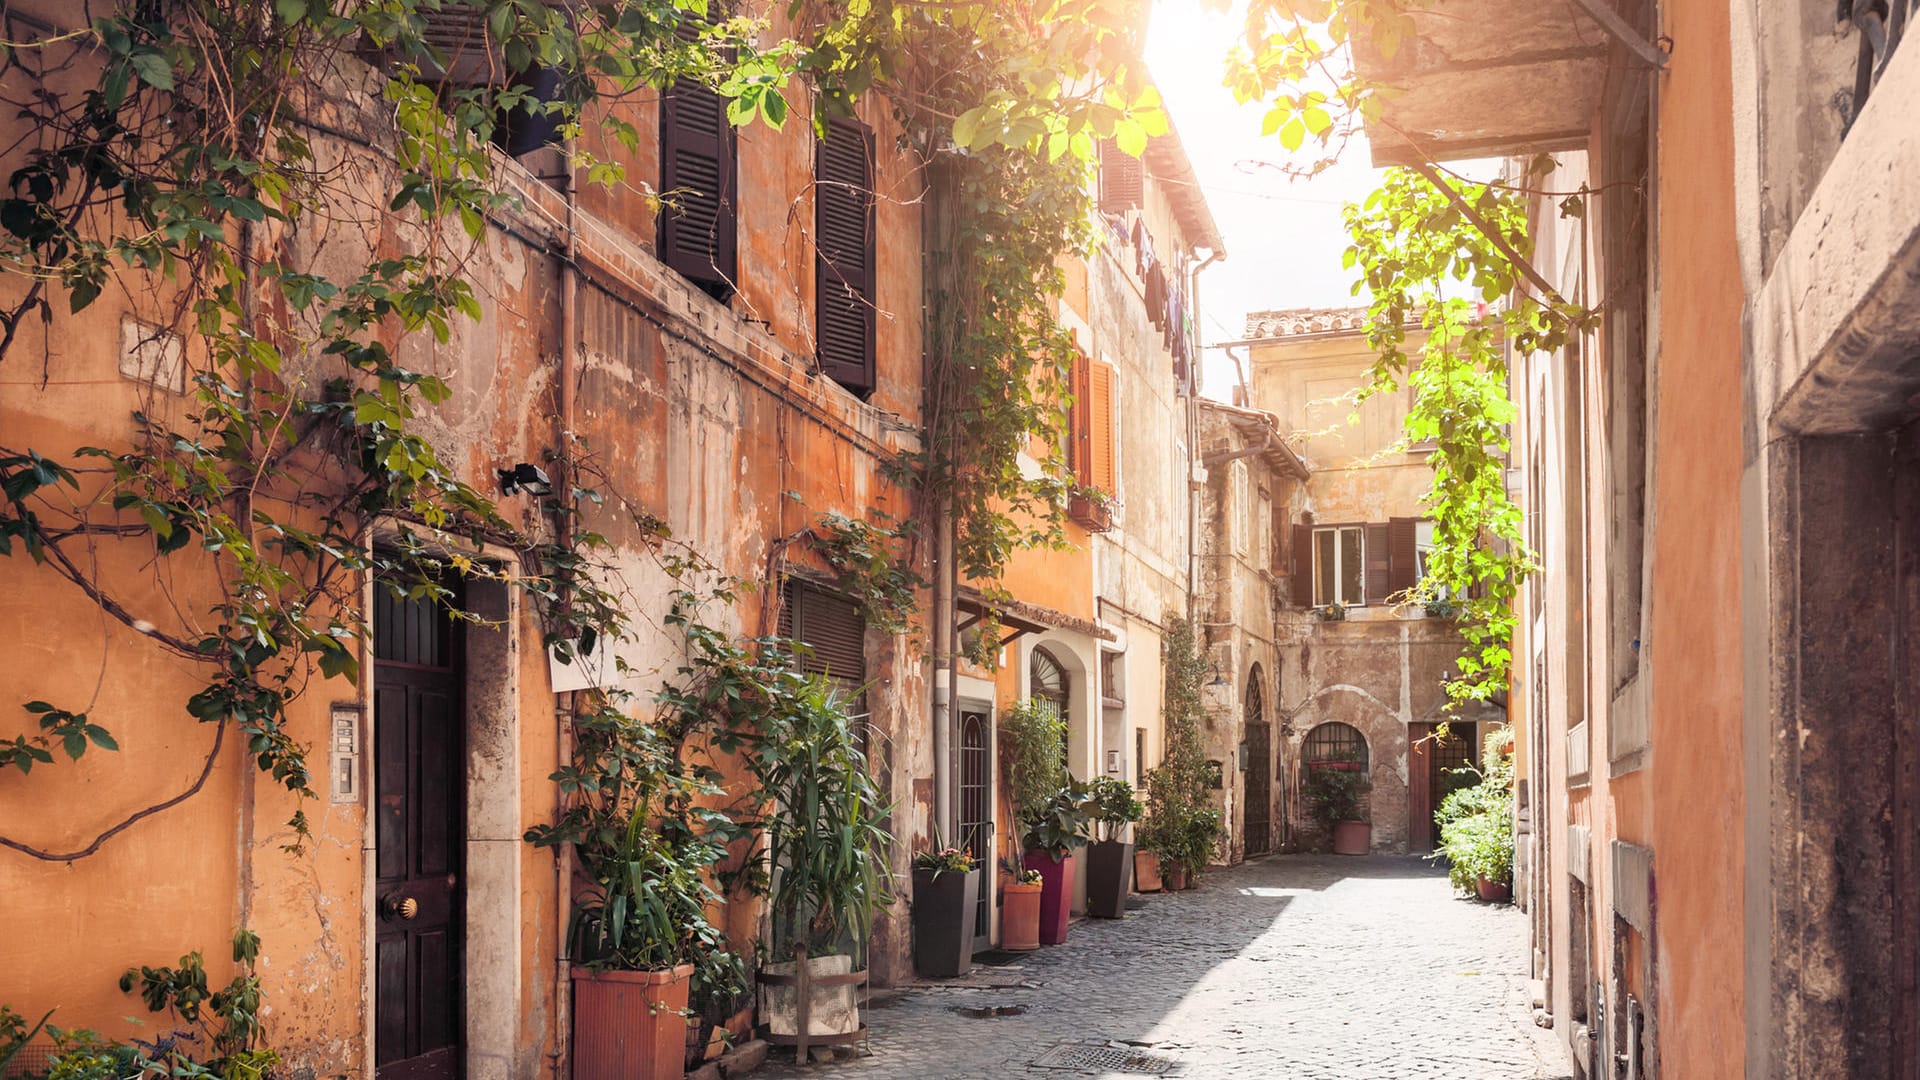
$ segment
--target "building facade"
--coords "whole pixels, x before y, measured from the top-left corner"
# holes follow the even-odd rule
[[[1310,474],[1292,499],[1276,503],[1270,543],[1283,552],[1275,594],[1277,659],[1266,692],[1277,706],[1276,773],[1285,779],[1284,817],[1295,843],[1325,843],[1300,794],[1317,769],[1357,770],[1366,776],[1364,799],[1375,852],[1425,852],[1436,845],[1433,815],[1446,791],[1462,780],[1453,770],[1474,759],[1482,728],[1505,719],[1499,707],[1483,706],[1448,717],[1443,682],[1463,644],[1445,605],[1408,605],[1402,595],[1424,575],[1423,551],[1431,544],[1430,525],[1421,518],[1432,475],[1423,448],[1406,445],[1402,432],[1409,403],[1404,394],[1381,394],[1355,405],[1373,358],[1365,337],[1366,309],[1279,309],[1249,314],[1245,339],[1226,347],[1247,374],[1245,398],[1271,413]],[[1411,331],[1406,348],[1417,352],[1421,335]]]
[[[1488,6],[1453,2],[1419,25],[1423,45],[1370,69],[1397,87],[1374,143],[1376,163],[1551,152],[1557,164],[1533,202],[1535,283],[1601,309],[1599,327],[1556,356],[1514,357],[1515,454],[1531,540],[1546,569],[1522,592],[1512,695],[1519,746],[1522,883],[1548,1015],[1587,1077],[1896,1077],[1920,1068],[1915,836],[1915,596],[1913,465],[1920,206],[1900,183],[1920,161],[1910,108],[1920,97],[1920,57],[1900,42],[1913,6],[1671,1],[1605,5],[1603,23],[1570,6],[1531,13],[1496,42],[1468,29]],[[1585,194],[1583,217],[1560,212],[1565,192]],[[1554,52],[1524,43],[1580,42]]]
[[[154,1034],[119,1019],[141,1011],[116,985],[127,968],[202,952],[218,985],[236,925],[258,932],[273,1036],[289,1075],[371,1075],[431,1060],[477,1080],[566,1075],[572,878],[566,853],[533,848],[522,835],[554,818],[572,711],[594,686],[621,681],[647,702],[684,655],[667,617],[673,585],[657,556],[663,530],[714,568],[778,595],[791,577],[832,585],[828,565],[805,544],[780,543],[830,512],[861,520],[877,508],[904,518],[910,508],[884,466],[913,445],[922,401],[920,175],[883,100],[814,138],[807,93],[789,90],[793,123],[732,130],[714,94],[687,86],[615,106],[638,138],[593,147],[641,184],[594,186],[552,145],[492,159],[513,201],[482,227],[463,265],[482,310],[437,342],[429,333],[398,335],[400,362],[446,380],[452,394],[420,428],[462,480],[497,493],[496,471],[527,465],[600,488],[606,505],[582,503],[583,525],[609,537],[611,568],[642,632],[619,649],[630,674],[558,664],[542,643],[548,629],[524,592],[503,586],[528,553],[488,543],[450,552],[500,571],[465,588],[466,622],[363,583],[372,635],[358,642],[359,684],[310,673],[286,711],[287,734],[311,749],[317,789],[305,851],[284,853],[295,798],[255,767],[247,741],[187,713],[206,673],[159,643],[200,632],[225,579],[215,553],[183,552],[155,576],[153,541],[95,540],[80,560],[114,605],[103,612],[53,560],[4,559],[0,630],[26,650],[4,680],[9,701],[58,701],[114,731],[119,746],[0,782],[0,890],[10,919],[25,927],[0,966],[0,1002],[116,1037]],[[80,447],[131,448],[143,416],[189,427],[194,376],[208,361],[165,289],[113,291],[77,316],[60,308],[7,369],[48,373],[0,387],[0,440],[63,462]],[[802,610],[800,637],[851,636],[884,785],[901,802],[932,768],[920,629],[894,634],[868,628],[845,603]],[[397,186],[396,150],[375,70],[350,55],[303,108],[317,155],[370,191]],[[403,210],[380,210],[362,236],[317,220],[287,225],[243,254],[334,273],[377,250],[403,254],[430,238]],[[48,63],[93,64],[69,5],[17,3],[3,17],[15,41],[50,37]],[[49,522],[105,524],[96,477],[35,505]],[[907,974],[905,920],[883,916],[871,963],[880,982]],[[745,602],[708,613],[724,632],[776,633],[779,605]],[[340,372],[328,358],[303,356],[287,382],[314,385]],[[738,943],[755,935],[757,911],[735,903],[723,923]],[[543,536],[535,499],[499,504]],[[370,547],[403,542],[403,519],[373,527]],[[903,879],[910,850],[901,844],[888,871]],[[840,247],[820,253],[813,238],[832,229]],[[287,514],[294,495],[262,489]],[[681,192],[664,209],[647,189]],[[26,287],[10,275],[8,303]]]

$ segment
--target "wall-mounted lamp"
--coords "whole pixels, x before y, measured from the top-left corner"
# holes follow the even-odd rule
[[[552,484],[546,473],[533,463],[516,463],[512,468],[496,470],[503,494],[512,495],[521,492],[537,497],[543,497],[552,493]]]

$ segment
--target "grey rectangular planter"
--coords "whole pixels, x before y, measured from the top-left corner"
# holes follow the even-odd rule
[[[916,870],[912,874],[912,922],[914,967],[919,974],[928,978],[954,978],[971,970],[976,907],[982,871],[977,867],[969,872]]]

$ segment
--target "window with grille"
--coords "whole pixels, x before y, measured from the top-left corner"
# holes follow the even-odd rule
[[[1309,732],[1302,746],[1301,760],[1309,770],[1336,769],[1359,772],[1364,776],[1369,770],[1369,749],[1363,734],[1350,725],[1335,721],[1319,724]]]
[[[1059,661],[1044,648],[1036,648],[1031,656],[1029,697],[1053,710],[1054,714],[1063,720],[1069,720],[1071,685],[1069,673]],[[1067,739],[1063,733],[1062,750],[1063,759],[1068,755]]]

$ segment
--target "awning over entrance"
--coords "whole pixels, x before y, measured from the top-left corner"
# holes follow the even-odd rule
[[[1585,10],[1588,3],[1607,4],[1612,0],[1546,0],[1536,3],[1515,3],[1511,0],[1440,0],[1408,12],[1418,32],[1388,59],[1374,49],[1371,40],[1355,43],[1357,74],[1392,88],[1383,98],[1380,121],[1366,124],[1374,165],[1381,166],[1584,148],[1605,77],[1614,37]]]
[[[1016,600],[990,600],[976,587],[961,585],[956,601],[959,611],[966,616],[957,627],[958,632],[963,633],[984,621],[990,612],[996,616],[1001,627],[1011,632],[998,643],[1003,646],[1026,634],[1062,630],[1086,635],[1103,641],[1116,641],[1114,633],[1093,622],[1038,605]]]

